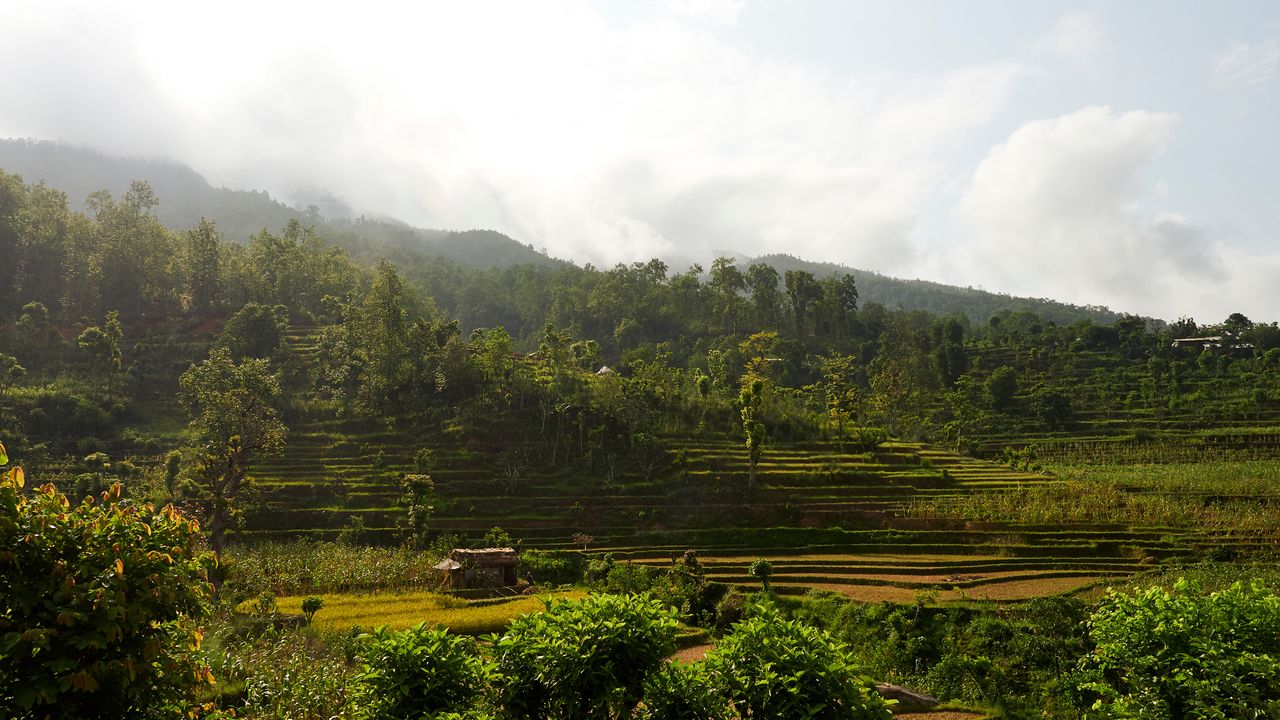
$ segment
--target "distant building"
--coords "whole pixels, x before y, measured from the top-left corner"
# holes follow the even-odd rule
[[[1171,344],[1174,348],[1183,347],[1191,347],[1196,346],[1204,348],[1217,347],[1222,347],[1223,336],[1218,335],[1216,336],[1194,337],[1180,338],[1174,339]]]
[[[436,565],[435,569],[443,574],[446,588],[456,590],[495,587],[513,586],[517,584],[518,555],[514,549],[509,547],[469,549],[458,548],[452,549],[446,558]]]
[[[1211,336],[1179,338],[1173,340],[1171,344],[1174,348],[1186,347],[1217,348],[1226,347],[1232,349],[1248,349],[1254,346],[1250,343],[1238,342],[1234,337],[1219,335]]]

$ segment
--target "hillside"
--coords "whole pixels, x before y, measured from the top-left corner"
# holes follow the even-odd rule
[[[76,146],[49,142],[9,139],[0,141],[0,169],[22,176],[28,184],[41,181],[68,194],[70,208],[81,208],[89,194],[104,189],[119,197],[134,180],[145,179],[162,201],[154,211],[159,221],[172,230],[184,231],[196,225],[202,217],[214,218],[224,237],[241,243],[265,228],[274,231],[294,220],[316,227],[319,234],[359,259],[441,257],[471,268],[505,268],[526,264],[554,268],[567,267],[567,262],[549,257],[530,246],[492,230],[453,231],[413,227],[396,219],[359,217],[340,199],[320,192],[311,208],[293,208],[265,192],[213,187],[191,167],[170,160],[117,157]],[[890,309],[919,310],[939,315],[961,314],[979,328],[997,313],[1027,311],[1063,326],[1086,318],[1096,323],[1111,323],[1122,314],[1105,308],[1075,306],[1046,299],[1026,298],[920,280],[889,277],[876,272],[829,263],[810,262],[780,253],[740,263],[763,262],[783,273],[788,270],[805,269],[819,278],[848,273],[856,279],[862,303],[877,303]],[[457,306],[446,301],[442,306],[457,313]]]
[[[1095,323],[1111,323],[1123,317],[1122,313],[1103,307],[1073,305],[1045,298],[1025,298],[968,287],[953,286],[925,280],[893,278],[876,272],[848,267],[840,264],[808,261],[785,254],[769,254],[754,258],[751,262],[764,262],[782,274],[789,270],[805,270],[820,278],[841,274],[851,274],[856,280],[861,302],[875,302],[891,309],[918,310],[938,315],[962,314],[977,326],[985,325],[991,317],[1003,312],[1029,312],[1060,325],[1068,325],[1081,320],[1089,320]]]
[[[216,188],[190,167],[170,160],[117,157],[73,145],[26,140],[0,139],[0,168],[31,183],[42,182],[67,194],[70,207],[81,209],[90,194],[104,189],[119,198],[135,180],[146,180],[162,202],[154,209],[158,221],[174,231],[185,231],[198,224],[202,217],[214,219],[224,237],[241,243],[265,229],[276,231],[292,220],[315,226],[321,235],[358,258],[371,260],[400,251],[432,257],[443,257],[462,264],[483,267],[504,267],[521,264],[557,266],[565,264],[499,233],[486,230],[458,232],[413,227],[397,220],[356,217],[343,201],[328,195],[316,199],[320,204],[301,209],[288,206],[266,192]]]

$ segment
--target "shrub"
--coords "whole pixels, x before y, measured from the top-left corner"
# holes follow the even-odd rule
[[[309,596],[303,600],[301,607],[306,623],[309,625],[317,612],[323,607],[324,603],[323,599],[317,596]]]
[[[199,526],[170,507],[157,512],[152,506],[121,501],[119,484],[103,495],[100,504],[89,498],[74,508],[49,484],[26,498],[11,482],[0,488],[0,631],[0,716],[14,718],[43,717],[175,717],[182,711],[196,682],[213,682],[208,669],[193,655],[203,636],[191,621],[203,617],[212,589],[207,580],[213,557],[200,549]]]
[[[877,694],[871,681],[864,678],[850,660],[845,647],[818,629],[793,620],[783,620],[775,609],[763,608],[757,614],[736,626],[707,657],[706,664],[724,686],[729,697],[741,716],[755,718],[810,718],[814,720],[888,720],[891,716],[883,699]]]
[[[723,596],[717,604],[715,610],[715,626],[717,630],[724,630],[740,621],[745,617],[747,609],[747,598],[735,588],[731,588]]]
[[[851,443],[856,450],[863,452],[870,452],[888,440],[888,434],[883,428],[875,427],[862,427],[854,429],[851,433]]]
[[[362,717],[368,720],[404,720],[435,717],[441,713],[462,713],[474,709],[483,698],[483,690],[488,684],[492,666],[482,659],[472,638],[451,633],[443,628],[430,628],[425,623],[401,632],[390,632],[384,626],[370,635],[362,672],[357,676],[358,694],[362,701]]]
[[[507,716],[518,720],[607,720],[628,715],[640,701],[647,676],[659,668],[665,658],[674,650],[677,622],[674,613],[649,597],[600,595],[577,601],[550,602],[545,613],[525,615],[515,621],[506,634],[494,641],[500,679],[498,694]]]
[[[1193,584],[1180,579],[1171,591],[1156,587],[1132,594],[1112,593],[1089,619],[1090,636],[1097,646],[1079,664],[1085,680],[1080,688],[1096,697],[1089,718],[1141,718],[1145,720],[1173,720],[1190,717],[1235,718],[1280,717],[1280,597],[1268,593],[1259,582],[1249,586],[1237,583],[1227,589],[1205,595]]]
[[[727,699],[721,691],[718,681],[700,664],[688,665],[669,663],[658,671],[649,675],[645,683],[644,698],[644,708],[638,716],[643,720],[725,720],[729,719]]]

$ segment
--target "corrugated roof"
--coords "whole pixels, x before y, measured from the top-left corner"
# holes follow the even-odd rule
[[[469,562],[479,565],[505,565],[518,563],[518,556],[515,550],[509,547],[501,547],[499,548],[489,548],[471,549],[459,548],[452,550],[449,554],[450,559],[461,562]]]

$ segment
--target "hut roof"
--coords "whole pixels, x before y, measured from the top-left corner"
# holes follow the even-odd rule
[[[518,556],[515,550],[509,547],[467,549],[459,548],[453,549],[449,554],[448,559],[459,563],[468,562],[476,566],[487,567],[514,565],[518,563]]]

